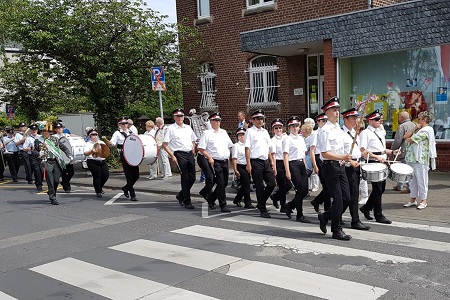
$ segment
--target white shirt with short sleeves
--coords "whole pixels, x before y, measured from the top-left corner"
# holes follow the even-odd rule
[[[219,128],[217,131],[213,129],[204,131],[203,135],[201,136],[200,141],[197,148],[206,150],[211,157],[216,160],[227,160],[230,156],[230,148],[233,147],[233,144],[227,133],[224,129]]]
[[[233,159],[237,159],[237,164],[244,165],[246,165],[245,149],[245,145],[239,141],[238,142],[234,144],[232,151],[232,157]]]
[[[14,138],[14,142],[16,143],[20,141],[24,136],[24,133],[23,132],[19,132],[15,134]],[[17,146],[19,150],[23,150],[23,143]]]
[[[320,157],[323,161],[328,159],[324,159],[322,153],[325,152],[331,152],[340,155],[345,155],[344,143],[345,145],[345,133],[341,128],[338,123],[334,124],[329,121],[321,128],[318,134],[318,139],[317,146],[320,152]]]
[[[169,125],[164,137],[164,142],[167,142],[169,147],[173,152],[177,151],[181,151],[188,152],[193,150],[193,144],[197,139],[197,138],[191,127],[183,123],[183,125],[179,127],[176,123]]]
[[[307,151],[305,142],[303,136],[299,135],[290,134],[287,138],[283,140],[282,146],[283,150],[283,153],[288,153],[289,161],[294,161],[302,159],[304,159]]]
[[[275,153],[275,159],[278,160],[283,160],[283,140],[287,138],[287,134],[284,133],[279,136],[276,135],[272,137],[272,146],[273,148],[271,152],[274,153]]]
[[[34,148],[34,145],[35,139],[39,139],[41,136],[37,134],[36,136],[30,135],[28,135],[24,143],[23,144],[23,148]],[[31,154],[31,151],[26,152],[29,154]]]
[[[123,145],[125,138],[123,134],[118,130],[114,132],[112,137],[111,138],[110,142],[114,145]],[[129,135],[128,133],[127,136]]]
[[[92,150],[95,143],[91,141],[87,141],[83,149],[83,152],[91,151]],[[88,156],[86,156],[86,159],[101,161],[107,159],[105,158],[97,157],[93,157],[92,154]],[[100,139],[97,143],[106,145],[105,144],[103,141],[102,141]]]
[[[345,134],[345,153],[350,153],[352,142],[353,144],[353,138],[355,137],[356,133],[355,129],[350,130],[345,126],[342,127],[342,128]],[[352,159],[357,159],[361,158],[361,153],[359,145],[360,144],[359,137],[356,137],[356,141],[354,146],[352,150]]]
[[[246,131],[245,138],[245,147],[250,149],[250,158],[255,159],[268,160],[269,151],[271,151],[271,140],[267,130],[261,127],[259,130],[255,125]]]
[[[366,129],[361,132],[360,137],[360,148],[363,148],[368,151],[373,153],[374,152],[379,152],[384,153],[382,156],[383,158],[387,158],[386,154],[383,152],[385,152],[386,148],[385,147],[386,144],[385,139],[385,130],[380,128],[375,129],[374,127],[370,126],[369,125]]]

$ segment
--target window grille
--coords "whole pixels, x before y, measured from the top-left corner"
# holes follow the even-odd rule
[[[215,110],[218,107],[215,101],[217,89],[216,91],[216,85],[215,81],[216,75],[214,72],[213,64],[209,63],[206,63],[201,66],[201,72],[198,78],[200,79],[201,89],[200,93],[202,94],[200,108],[207,111]]]
[[[247,0],[247,7],[252,7],[263,6],[269,4],[271,4],[275,2],[274,0]]]
[[[251,62],[249,70],[247,71],[250,75],[250,89],[248,106],[252,108],[267,108],[276,107],[278,104],[278,90],[279,86],[277,83],[277,71],[279,68],[276,64],[276,57],[264,56],[255,59]]]

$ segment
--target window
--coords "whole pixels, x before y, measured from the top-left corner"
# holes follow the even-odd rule
[[[252,7],[261,6],[269,4],[272,4],[276,1],[272,0],[247,0],[247,7]]]
[[[262,56],[252,60],[248,71],[250,75],[250,80],[249,107],[256,108],[261,108],[265,107],[268,108],[278,106],[278,94],[277,73],[278,67],[276,64],[276,58],[271,56]]]
[[[198,0],[198,16],[199,18],[203,18],[210,17],[210,7],[209,0]]]
[[[204,63],[201,67],[201,72],[198,78],[200,79],[201,89],[200,93],[202,94],[200,108],[204,110],[214,110],[218,107],[215,101],[216,93],[216,85],[215,81],[216,75],[214,72],[214,67],[212,63]]]

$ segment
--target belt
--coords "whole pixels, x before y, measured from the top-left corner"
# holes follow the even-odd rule
[[[325,160],[324,159],[323,164],[335,164],[340,165],[340,162],[335,160]]]
[[[372,154],[376,155],[380,155],[385,154],[385,151],[381,152],[372,152]]]
[[[178,153],[182,153],[187,154],[192,153],[192,151],[184,151],[176,150],[178,151],[174,151],[174,154]]]
[[[216,162],[226,162],[227,160],[226,159],[220,160],[222,159],[214,159],[214,158],[212,159]]]
[[[252,158],[249,160],[254,161],[259,161],[264,162],[268,159],[265,160],[257,158]]]
[[[303,159],[299,159],[297,160],[291,160],[288,162],[303,162]]]
[[[123,144],[118,144],[117,147],[117,149],[123,149]]]

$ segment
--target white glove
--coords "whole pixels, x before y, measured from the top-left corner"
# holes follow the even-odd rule
[[[73,156],[69,156],[70,161],[74,160],[73,159]]]
[[[45,153],[42,149],[39,153],[39,157],[42,157],[46,154]]]

